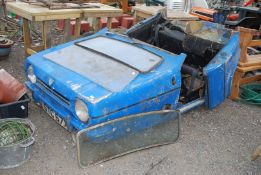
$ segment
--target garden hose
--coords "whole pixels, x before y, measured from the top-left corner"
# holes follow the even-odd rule
[[[247,103],[257,105],[261,105],[261,84],[257,83],[251,83],[253,84],[248,84],[240,86],[241,92],[240,91],[240,96],[241,100]]]
[[[0,146],[5,146],[17,143],[30,137],[31,135],[31,131],[29,126],[28,128],[28,125],[21,122],[11,121],[6,121],[1,123],[0,124]]]

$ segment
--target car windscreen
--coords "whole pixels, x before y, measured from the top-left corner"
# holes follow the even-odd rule
[[[171,111],[164,110],[162,111],[155,111],[127,116],[120,117],[120,118],[89,127],[78,132],[76,137],[78,154],[78,159],[80,167],[85,167],[96,164],[137,151],[163,145],[175,143],[179,136],[180,130],[180,115],[178,111],[169,110]]]

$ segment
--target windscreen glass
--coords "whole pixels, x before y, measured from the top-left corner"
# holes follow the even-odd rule
[[[85,167],[90,165],[99,163],[136,151],[148,148],[162,145],[166,144],[170,144],[175,142],[179,136],[179,113],[175,111],[158,111],[154,112],[144,113],[124,117],[94,126],[78,132],[77,137],[78,160],[81,167]]]

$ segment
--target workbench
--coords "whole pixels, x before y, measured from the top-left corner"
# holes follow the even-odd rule
[[[239,90],[241,85],[257,82],[261,81],[261,76],[260,74],[256,74],[245,76],[248,72],[256,72],[256,71],[261,69],[261,54],[257,54],[251,55],[248,54],[248,47],[252,47],[261,46],[261,40],[259,39],[253,39],[254,36],[259,35],[259,32],[256,30],[242,27],[238,27],[238,31],[240,32],[240,50],[241,48],[240,55],[240,59],[235,72],[234,74],[230,98],[233,100],[238,100],[239,98]]]
[[[145,19],[154,15],[158,13],[158,12],[162,12],[167,11],[167,18],[171,20],[198,20],[198,17],[194,16],[184,12],[185,11],[170,9],[166,9],[166,7],[158,6],[145,6],[141,5],[143,6],[135,6],[133,7],[134,15],[135,19]]]
[[[49,8],[37,5],[30,4],[22,2],[7,2],[7,11],[14,13],[22,17],[23,21],[23,27],[24,45],[26,54],[30,55],[35,53],[41,50],[49,48],[51,46],[50,23],[50,21],[55,20],[65,20],[65,30],[64,28],[65,34],[65,41],[71,40],[70,29],[70,19],[75,19],[76,20],[74,37],[75,39],[80,37],[80,33],[81,23],[82,18],[94,17],[98,18],[103,17],[108,17],[108,27],[112,26],[111,25],[111,18],[115,16],[119,16],[122,14],[122,10],[99,3],[95,3],[95,5],[99,5],[101,8],[93,8],[71,9],[64,9],[50,10]],[[42,45],[38,46],[32,46],[30,35],[30,29],[29,22],[42,22]],[[96,21],[95,30],[98,30],[98,25]]]

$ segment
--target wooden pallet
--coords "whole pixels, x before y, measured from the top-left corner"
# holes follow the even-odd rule
[[[230,97],[231,99],[235,100],[239,98],[239,89],[240,85],[249,83],[259,81],[261,80],[261,75],[259,74],[251,76],[245,77],[245,74],[248,72],[255,71],[261,69],[261,54],[253,55],[248,55],[247,50],[248,47],[259,46],[261,46],[261,40],[253,40],[253,36],[254,36],[259,33],[257,32],[259,31],[251,29],[240,27],[239,26],[240,38],[240,45],[241,51],[240,56],[240,60],[238,64],[237,68],[235,72],[232,85],[232,89]]]

